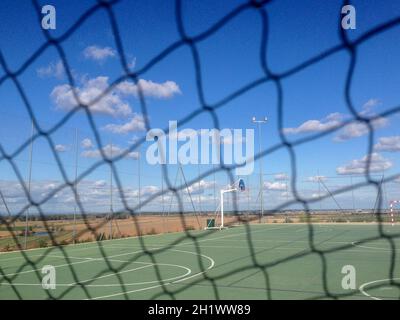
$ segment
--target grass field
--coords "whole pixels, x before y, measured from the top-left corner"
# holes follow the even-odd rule
[[[382,239],[376,224],[327,224],[313,225],[313,235],[314,252],[310,246],[309,226],[305,224],[272,224],[235,227],[219,231],[192,231],[195,241],[184,233],[175,233],[114,240],[32,250],[24,252],[13,252],[0,254],[0,299],[44,299],[48,298],[79,299],[217,299],[314,299],[331,298],[338,295],[342,299],[400,299],[400,287],[389,283],[391,269],[393,277],[400,284],[400,226],[384,225],[385,234],[397,236],[393,239],[394,249],[388,239]],[[43,290],[41,283],[42,276],[41,269],[44,265],[55,265],[57,289]],[[341,272],[344,265],[355,266],[357,288],[353,290],[344,290],[341,284],[344,276]]]

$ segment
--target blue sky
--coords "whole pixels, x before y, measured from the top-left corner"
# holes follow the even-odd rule
[[[350,60],[348,52],[340,51],[282,80],[283,98],[284,131],[290,141],[322,132],[352,118],[344,100],[344,87]],[[269,20],[266,60],[271,71],[280,74],[339,44],[338,23],[342,1],[287,1],[273,1],[265,7]],[[264,76],[260,63],[260,52],[262,25],[260,13],[248,8],[211,36],[196,44],[199,53],[204,97],[207,103],[213,105],[221,101],[231,93]],[[296,185],[301,195],[308,198],[324,194],[326,188],[314,178],[318,175],[331,191],[363,180],[368,137],[364,126],[355,122],[333,133],[295,148],[297,158],[298,181]],[[398,105],[400,78],[399,65],[400,47],[398,40],[400,26],[396,25],[359,46],[354,76],[351,87],[351,99],[358,112],[365,116],[375,116]],[[152,128],[165,128],[171,120],[179,120],[201,107],[196,84],[194,63],[189,46],[180,46],[139,77],[144,88],[149,121]],[[62,43],[78,91],[85,97],[93,98],[116,79],[123,74],[108,16],[104,10],[98,10]],[[164,49],[180,39],[176,23],[174,1],[121,1],[113,7],[127,60],[132,71],[139,70]],[[38,56],[18,78],[31,104],[37,120],[43,128],[51,128],[67,114],[74,104],[63,66],[55,49],[50,46]],[[132,142],[144,135],[141,106],[131,81],[94,106],[93,116],[104,146],[115,153],[130,147]],[[37,16],[30,1],[2,1],[0,13],[0,51],[10,70],[17,70],[45,41]],[[227,103],[216,112],[222,128],[256,128],[251,122],[251,116],[268,117],[268,123],[262,126],[262,148],[267,149],[279,143],[277,104],[277,91],[274,83],[266,81]],[[75,152],[74,130],[78,128],[78,174],[100,160],[92,131],[84,114],[80,112],[74,115],[52,138],[67,174],[73,179]],[[7,153],[15,151],[30,136],[30,118],[14,84],[8,79],[0,83],[0,144]],[[399,113],[388,117],[381,117],[372,123],[376,130],[371,170],[376,178],[398,174],[400,144]],[[288,151],[283,149],[262,158],[266,209],[270,209],[293,198],[289,179],[292,175]],[[188,36],[197,36],[245,1],[183,1],[182,9],[184,26]],[[47,142],[41,138],[34,142],[32,181],[32,193],[38,201],[63,181],[60,172]],[[396,1],[369,1],[353,1],[357,14],[357,30],[346,31],[350,39],[356,39],[369,30],[400,15],[400,3]],[[86,177],[79,187],[87,211],[106,211],[109,204],[109,166],[103,165]],[[95,1],[73,1],[51,1],[57,11],[57,28],[49,33],[55,37],[62,35]],[[191,186],[197,209],[204,208],[211,210],[215,207],[214,189],[218,191],[229,180],[222,171]],[[0,163],[0,187],[14,212],[18,211],[27,201],[10,166],[3,159]],[[138,161],[133,154],[116,164],[129,204],[138,203]],[[142,200],[162,189],[160,166],[150,166],[142,155],[140,177]],[[375,204],[376,192],[369,187],[338,195],[337,199],[343,208],[357,207],[370,208]],[[250,191],[239,196],[239,208],[258,208],[258,181],[259,163],[256,161],[254,174],[245,178]],[[45,211],[72,211],[74,204],[71,192],[64,190],[45,205]],[[209,129],[214,127],[210,114],[203,113],[178,128]],[[24,178],[28,176],[29,148],[25,148],[14,160]],[[183,168],[188,180],[210,169],[210,165],[188,165]],[[400,199],[399,182],[390,182],[385,185],[387,200]],[[314,208],[336,208],[335,203],[329,198],[313,205]],[[161,199],[156,199],[143,210],[161,210]],[[164,207],[172,206],[176,210],[176,200],[167,194],[164,199]],[[169,177],[174,181],[178,166],[170,165]],[[188,193],[183,193],[186,208],[190,208]],[[144,154],[149,143],[145,143],[138,151]],[[113,206],[120,208],[121,204],[117,196]],[[0,78],[5,70],[0,66]],[[255,147],[259,143],[255,134]],[[0,203],[0,213],[5,210]]]

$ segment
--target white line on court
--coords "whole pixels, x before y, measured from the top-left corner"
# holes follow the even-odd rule
[[[200,275],[206,272],[214,267],[215,263],[213,259],[208,256],[194,252],[187,251],[174,249],[171,249],[171,250],[179,252],[187,253],[203,257],[209,260],[210,261],[210,265],[208,266],[206,270],[197,273],[187,277],[180,279],[167,283],[149,287],[123,292],[119,292],[114,294],[107,295],[91,298],[93,300],[104,299],[123,295],[138,292],[152,289],[161,287],[163,285],[168,285],[184,281]]]
[[[105,259],[104,257],[100,258],[83,258],[86,260],[82,261],[69,263],[53,266],[57,268],[68,266],[85,263],[95,261],[101,261]],[[37,269],[33,269],[19,272],[7,274],[2,276],[3,278],[6,277],[23,274],[30,273],[41,270],[41,268],[35,268]],[[114,255],[106,257],[107,259],[132,254],[143,252],[141,249],[137,251],[127,253]],[[68,258],[74,258],[68,256]],[[65,259],[65,257],[62,258]]]
[[[381,282],[387,282],[391,281],[400,280],[400,278],[395,278],[393,279],[382,279],[376,280],[362,284],[359,288],[359,291],[366,296],[372,298],[370,299],[379,300],[383,300],[383,299],[373,296],[369,294],[365,291],[365,288],[370,285],[373,284]]]
[[[380,251],[392,252],[392,249],[388,248],[383,248],[370,246],[360,245],[355,242],[357,241],[354,241],[350,243],[353,245],[353,246],[367,249],[371,250]],[[393,250],[399,251],[400,249],[395,249]]]
[[[155,266],[169,266],[179,268],[186,270],[186,273],[181,275],[164,279],[161,279],[161,281],[157,280],[140,282],[126,283],[122,284],[125,286],[134,286],[159,282],[166,282],[171,281],[185,277],[192,273],[191,269],[184,266],[175,264],[159,263],[155,264],[151,263],[144,266],[122,271],[116,272],[109,274],[80,281],[67,284],[57,284],[57,286],[62,287],[66,287],[77,286],[86,282],[95,281],[104,278],[114,276],[117,274],[121,274]],[[83,286],[87,287],[121,287],[121,283],[113,284],[87,284]],[[13,286],[42,286],[42,283],[4,283],[4,285]],[[122,261],[125,262],[130,262],[128,261]]]

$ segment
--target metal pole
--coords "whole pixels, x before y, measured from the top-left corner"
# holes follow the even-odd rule
[[[164,194],[164,185],[163,176],[163,172],[161,172],[161,183],[162,199],[162,212],[164,215],[165,211],[165,207]]]
[[[200,216],[202,212],[201,199],[201,192],[200,194],[201,184],[200,179],[199,177],[198,186],[199,190],[198,191],[198,195],[199,211]],[[198,162],[198,175],[200,178],[200,165]]]
[[[387,192],[384,176],[384,169],[383,171],[383,178],[382,185],[383,191],[384,197],[383,195],[384,205],[383,212],[387,210],[387,205],[384,204],[388,203]]]
[[[248,218],[251,210],[250,205],[250,176],[247,176],[247,197],[248,207],[247,216],[247,220],[248,222]]]
[[[166,220],[165,213],[165,209],[164,192],[164,188],[163,173],[162,166],[161,168],[161,183],[162,201],[162,208],[163,226],[163,232],[166,233],[166,223],[165,218]]]
[[[237,188],[232,188],[234,189],[230,189],[220,190],[220,199],[221,217],[221,224],[220,229],[224,228],[224,202],[223,197],[224,193],[235,192],[237,191]]]
[[[289,202],[289,189],[288,185],[289,181],[288,176],[285,172],[285,176],[286,192],[286,200],[288,204]]]
[[[32,166],[33,146],[33,140],[34,128],[33,119],[31,122],[31,135],[30,144],[29,163],[29,167],[28,186],[28,191],[30,197],[31,195],[31,186],[32,170]],[[27,239],[29,223],[29,206],[26,211],[25,231],[24,240],[24,249],[28,248],[27,247]]]
[[[9,219],[11,220],[12,216],[11,218],[11,214],[7,204],[4,197],[3,193],[2,193],[0,189],[0,196],[2,199],[2,201],[6,210],[8,214]]]
[[[259,166],[260,164],[260,197],[261,211],[260,224],[263,218],[264,211],[263,194],[263,179],[262,162],[262,158],[260,158],[259,161],[260,161]],[[261,124],[262,123],[258,122],[258,126],[259,146],[259,154],[261,154]]]
[[[77,189],[77,183],[78,163],[78,130],[76,127],[75,132],[75,174],[74,189],[76,193],[77,194],[78,194]],[[75,201],[74,211],[74,215],[73,220],[74,218],[73,225],[73,244],[77,243],[76,242],[76,216],[77,208],[76,203]]]
[[[138,211],[140,215],[141,211],[141,164],[140,166],[141,154],[139,150],[138,155],[138,160],[137,158],[138,164],[138,190],[139,188],[138,197],[139,206]]]
[[[221,216],[221,230],[224,226],[224,205],[223,196],[224,192],[222,189],[220,192],[220,200]]]
[[[112,239],[112,234],[113,230],[112,229],[113,211],[113,175],[112,166],[110,163],[110,212],[109,233],[109,239]],[[110,157],[112,160],[113,153],[113,149],[112,151],[113,145],[111,141],[110,146],[111,146],[110,151]]]
[[[322,207],[321,192],[320,176],[319,170],[317,170],[317,177],[318,187],[318,191],[319,207],[320,211],[322,211]]]
[[[262,159],[261,156],[259,160],[260,172],[260,207],[261,207],[260,211],[259,224],[260,222],[261,224],[264,213],[263,193],[263,180],[262,163]],[[266,118],[265,116],[263,120],[256,120],[256,117],[252,117],[252,122],[257,124],[258,129],[259,155],[261,155],[261,124],[266,123],[267,121],[267,116]]]
[[[351,174],[350,177],[351,188],[352,194],[352,198],[353,212],[355,212],[355,200],[354,193],[353,182],[353,178]]]
[[[214,206],[217,206],[216,191],[216,180],[215,165],[213,165],[214,172],[213,173],[213,190],[214,202]]]
[[[2,201],[6,210],[8,214],[8,219],[9,217],[10,222],[13,221],[11,213],[8,207],[7,203],[3,194],[0,189],[0,195],[2,199]],[[13,227],[15,230],[15,219],[13,223]]]

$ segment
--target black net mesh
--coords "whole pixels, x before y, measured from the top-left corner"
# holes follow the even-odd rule
[[[364,178],[350,185],[332,191],[314,199],[304,198],[297,188],[298,175],[295,148],[302,145],[309,144],[354,122],[362,122],[368,129],[368,139],[367,154],[372,154],[374,139],[373,121],[381,117],[387,117],[400,112],[400,105],[373,116],[364,116],[357,111],[352,102],[351,91],[357,59],[362,54],[361,45],[400,25],[400,16],[379,25],[353,40],[348,39],[346,32],[337,25],[341,43],[283,72],[275,73],[270,70],[267,51],[270,32],[268,6],[275,1],[248,1],[237,7],[205,31],[192,37],[187,35],[183,22],[184,11],[181,0],[175,2],[175,21],[181,38],[147,61],[141,69],[134,71],[130,70],[113,7],[120,1],[99,1],[85,12],[81,13],[74,24],[62,35],[53,38],[47,30],[42,31],[47,40],[17,69],[11,70],[0,50],[0,64],[4,71],[0,79],[0,87],[8,80],[13,83],[33,123],[34,134],[11,153],[7,153],[4,147],[0,144],[0,162],[9,164],[16,176],[28,201],[23,208],[9,218],[2,216],[1,223],[12,235],[15,243],[25,260],[13,274],[8,274],[0,264],[1,284],[9,283],[17,297],[22,298],[23,287],[12,285],[26,268],[35,269],[36,278],[40,280],[42,276],[37,266],[53,252],[55,245],[62,254],[77,284],[65,288],[61,294],[54,295],[51,290],[46,291],[49,298],[64,298],[78,286],[84,291],[87,298],[92,298],[87,282],[80,283],[76,268],[68,254],[68,247],[53,236],[52,227],[43,219],[43,224],[48,232],[52,246],[45,249],[39,258],[34,258],[24,251],[26,245],[12,228],[16,221],[25,220],[26,211],[34,208],[42,219],[50,214],[42,207],[62,190],[69,189],[73,194],[79,215],[86,226],[85,231],[77,231],[73,238],[78,238],[81,233],[90,231],[107,267],[93,277],[100,277],[110,272],[116,273],[122,298],[128,298],[129,290],[118,272],[144,255],[154,263],[157,283],[162,289],[151,298],[173,297],[195,285],[207,283],[213,288],[214,298],[220,298],[218,281],[246,270],[255,270],[263,275],[266,295],[262,297],[271,298],[269,269],[309,255],[319,256],[324,293],[313,298],[336,298],[357,294],[357,289],[338,294],[331,291],[328,284],[327,256],[332,253],[351,248],[353,244],[341,244],[322,251],[315,241],[315,229],[310,212],[310,204],[367,186],[375,187],[378,194],[374,218],[378,224],[379,236],[360,238],[358,244],[364,244],[377,239],[385,239],[390,245],[390,261],[388,274],[391,284],[400,287],[400,283],[395,281],[395,266],[397,255],[395,241],[400,234],[384,232],[382,181],[389,182],[399,178],[399,174],[382,178],[370,173],[371,156],[367,158]],[[308,230],[308,250],[266,263],[259,262],[250,230],[250,223],[259,219],[258,215],[249,215],[245,220],[238,209],[237,195],[232,194],[233,210],[244,224],[247,239],[248,253],[251,258],[252,264],[235,268],[228,272],[210,276],[207,272],[207,266],[201,257],[201,242],[209,233],[192,233],[187,223],[188,218],[180,191],[191,185],[218,172],[225,172],[229,177],[230,183],[234,183],[236,179],[233,172],[236,165],[215,165],[213,169],[204,172],[195,178],[177,183],[170,178],[168,165],[162,165],[164,189],[148,197],[135,206],[130,205],[126,199],[116,163],[145,143],[145,138],[140,139],[118,155],[110,157],[101,149],[104,145],[93,117],[90,107],[112,91],[115,86],[126,80],[132,80],[138,87],[138,96],[147,131],[152,128],[145,97],[139,81],[140,77],[183,46],[190,49],[195,76],[200,108],[190,112],[178,122],[183,125],[203,114],[210,114],[215,128],[221,128],[217,111],[251,90],[266,83],[273,83],[277,93],[277,125],[281,142],[256,154],[255,161],[284,149],[290,155],[290,188],[294,197],[273,209],[277,212],[296,204],[301,205],[305,213],[304,217]],[[76,88],[76,81],[72,73],[63,44],[88,20],[99,10],[106,13],[123,73],[100,95],[88,104],[82,102],[77,91],[73,90],[74,97],[80,103],[49,129],[43,129],[40,125],[27,93],[20,80],[25,71],[50,47],[56,50],[63,64],[71,88]],[[292,141],[284,134],[284,109],[283,100],[285,96],[282,81],[322,62],[338,52],[345,52],[349,57],[343,95],[352,118],[328,130]],[[257,12],[262,20],[262,31],[260,35],[259,58],[263,76],[248,83],[237,91],[231,93],[216,103],[210,105],[205,98],[202,76],[202,63],[198,48],[199,42],[206,43],[208,38],[217,33],[234,18],[250,10]],[[168,193],[174,194],[174,204],[179,207],[178,222],[186,230],[167,246],[148,247],[143,237],[137,237],[141,247],[131,258],[124,257],[125,261],[117,268],[112,264],[113,260],[103,247],[102,232],[109,223],[110,218],[116,219],[122,215],[130,215],[138,234],[142,234],[138,214],[142,207]],[[73,115],[83,111],[101,153],[101,159],[74,179],[70,179],[56,150],[53,135],[61,129]],[[31,196],[29,187],[15,160],[18,155],[29,150],[31,143],[43,138],[52,150],[64,182],[38,202]],[[99,224],[93,225],[80,199],[81,195],[76,186],[105,163],[111,168],[117,194],[123,205],[123,209],[116,210]],[[164,280],[157,266],[157,255],[189,240],[198,254],[196,259],[202,273],[187,284],[183,283],[178,287],[171,287]],[[37,1],[33,1],[33,5],[38,14],[38,24],[41,20],[41,7]],[[1,201],[5,209],[9,211],[6,198],[2,192]],[[71,236],[65,243],[73,242]],[[164,207],[172,205],[167,202]]]

